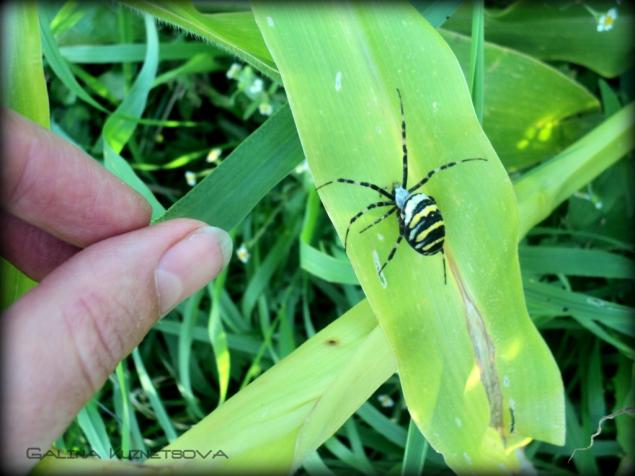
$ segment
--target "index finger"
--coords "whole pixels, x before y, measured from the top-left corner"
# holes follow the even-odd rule
[[[2,195],[4,207],[11,213],[24,220],[71,244],[83,247],[106,238],[147,225],[150,218],[150,206],[141,196],[120,180],[111,174],[85,153],[47,130],[11,111],[5,109],[3,113],[4,165]]]

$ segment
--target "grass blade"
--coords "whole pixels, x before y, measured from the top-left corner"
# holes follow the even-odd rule
[[[409,424],[403,462],[401,472],[401,476],[417,476],[422,474],[428,448],[428,444],[412,419]]]
[[[521,177],[515,184],[515,189],[518,199],[521,222],[521,235],[525,235],[530,228],[544,219],[560,204],[584,185],[589,182],[633,149],[635,142],[633,134],[635,122],[635,104],[631,103],[623,108],[549,162],[535,168]]]
[[[525,307],[516,252],[515,198],[506,174],[477,122],[459,63],[434,29],[407,5],[392,5],[388,8],[351,4],[292,7],[286,4],[255,3],[254,10],[257,23],[281,73],[307,159],[318,184],[340,177],[364,180],[390,187],[402,173],[399,104],[395,88],[401,88],[405,100],[408,129],[427,133],[409,135],[411,177],[422,177],[434,166],[464,157],[488,157],[487,167],[475,167],[439,180],[425,191],[444,204],[447,230],[454,229],[458,238],[446,237],[446,255],[453,284],[443,285],[443,259],[417,259],[406,246],[396,256],[386,275],[387,285],[382,285],[372,258],[374,251],[385,257],[395,237],[395,221],[387,221],[377,226],[373,234],[358,235],[349,244],[348,255],[370,304],[396,355],[402,386],[410,412],[432,446],[443,454],[448,465],[456,471],[472,471],[517,466],[513,453],[505,453],[503,446],[519,444],[524,436],[559,442],[564,438],[562,384],[553,358],[530,320]],[[369,204],[371,195],[344,187],[331,187],[320,192],[326,209],[342,239],[351,216]],[[510,405],[515,407],[515,435],[510,435]],[[400,44],[421,45],[404,57]],[[383,244],[377,234],[390,238]],[[490,299],[495,287],[499,298]],[[492,203],[505,204],[500,208],[491,208]]]
[[[158,65],[158,36],[153,18],[148,15],[145,19],[147,46],[145,61],[138,76],[124,100],[106,122],[102,131],[104,158],[104,164],[106,168],[125,182],[146,198],[152,207],[152,217],[156,218],[162,214],[164,209],[147,186],[136,174],[128,162],[119,155],[132,135],[145,108],[148,94],[155,78]]]
[[[221,319],[221,296],[225,283],[228,271],[227,267],[213,282],[208,285],[208,290],[211,300],[211,308],[208,323],[208,333],[215,357],[219,386],[219,400],[218,405],[221,405],[226,399],[230,376],[231,362],[226,333],[225,333]]]
[[[94,397],[80,412],[77,417],[77,422],[88,441],[92,449],[103,459],[107,459],[111,458],[114,452],[106,431],[105,425],[100,415]]]
[[[157,418],[159,424],[165,433],[166,439],[170,442],[174,441],[177,437],[175,429],[169,416],[166,411],[162,401],[146,369],[142,358],[138,348],[135,348],[132,353],[133,362],[141,385]]]
[[[485,77],[484,56],[484,11],[483,0],[476,0],[473,2],[472,25],[472,41],[470,59],[470,64],[469,85],[476,114],[480,123],[483,124],[484,96],[484,81]]]

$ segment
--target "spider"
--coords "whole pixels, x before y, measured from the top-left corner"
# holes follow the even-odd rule
[[[363,187],[374,190],[387,199],[372,203],[352,217],[349,222],[345,235],[344,245],[347,250],[348,236],[353,224],[367,212],[376,208],[391,207],[388,211],[360,231],[361,234],[398,211],[399,235],[382,266],[377,269],[379,277],[394,256],[401,241],[405,238],[408,244],[417,252],[424,255],[442,254],[445,284],[447,279],[444,249],[445,226],[441,213],[434,198],[417,190],[427,183],[433,175],[462,163],[473,161],[488,161],[483,158],[468,158],[443,164],[429,171],[419,182],[408,188],[408,160],[405,115],[401,92],[397,89],[401,114],[402,149],[403,155],[402,163],[403,169],[403,175],[402,182],[393,184],[392,191],[370,182],[358,181],[346,178],[338,178],[318,186],[317,190],[335,183],[341,183]]]

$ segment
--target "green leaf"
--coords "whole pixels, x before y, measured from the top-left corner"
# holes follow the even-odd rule
[[[13,3],[5,7],[2,17],[2,64],[4,74],[2,84],[2,104],[46,128],[50,127],[49,104],[43,68],[38,13],[35,3]],[[0,263],[3,280],[2,285],[0,309],[5,309],[30,289],[37,284],[3,258]]]
[[[133,360],[139,379],[141,385],[157,418],[159,424],[163,430],[168,441],[173,442],[177,437],[175,429],[167,413],[159,395],[153,383],[151,378],[146,369],[142,358],[138,348],[135,348],[132,353]]]
[[[416,9],[425,17],[432,26],[439,27],[443,25],[451,16],[456,10],[461,3],[461,0],[419,0],[411,2]]]
[[[576,248],[560,246],[556,247],[544,246],[521,246],[519,252],[523,273],[550,274],[562,273],[566,275],[626,279],[631,279],[635,264],[633,260],[621,255],[601,250]]]
[[[484,97],[484,78],[485,72],[484,49],[484,33],[483,28],[484,18],[484,11],[483,0],[475,0],[473,3],[471,39],[469,82],[468,82],[476,114],[481,125],[483,121]]]
[[[543,60],[555,60],[568,61],[585,66],[606,77],[616,77],[628,68],[633,51],[630,36],[633,26],[632,8],[627,5],[619,6],[613,1],[595,1],[579,3],[562,0],[538,3],[530,0],[519,0],[502,11],[492,10],[486,12],[484,28],[486,40],[524,52]],[[472,17],[471,2],[464,2],[446,23],[445,28],[469,35]],[[601,15],[607,13],[610,7],[618,10],[618,17],[610,31],[598,32],[597,27]]]
[[[134,83],[125,98],[115,111],[107,120],[102,131],[104,158],[104,166],[147,199],[152,207],[152,218],[155,219],[163,213],[164,209],[145,183],[138,177],[128,162],[119,155],[134,132],[146,106],[147,98],[155,78],[158,65],[158,36],[152,16],[146,15],[145,20],[147,40],[147,47],[145,61]]]
[[[49,26],[50,20],[43,9],[40,13],[40,24],[42,40],[42,49],[49,65],[54,72],[66,87],[81,99],[95,108],[102,112],[108,112],[105,108],[92,98],[77,81],[68,64],[61,54]]]
[[[211,301],[211,308],[208,321],[208,329],[209,339],[214,353],[219,385],[219,400],[218,405],[220,405],[225,401],[230,378],[231,360],[229,350],[227,335],[223,327],[221,316],[221,296],[225,283],[228,271],[228,268],[225,269],[213,282],[208,285],[208,290]]]
[[[178,339],[178,365],[179,389],[185,400],[188,411],[191,415],[197,418],[201,418],[203,413],[198,400],[192,391],[191,376],[192,342],[193,339],[192,334],[198,318],[200,301],[204,291],[200,290],[184,302],[183,320]]]
[[[43,68],[38,12],[35,4],[12,4],[7,7],[2,17],[2,33],[3,71],[7,72],[3,79],[2,98],[3,104],[44,127],[49,127],[50,121],[48,96]]]
[[[78,64],[101,64],[135,62],[143,62],[145,57],[147,48],[146,44],[129,44],[122,43],[114,45],[77,45],[60,47],[59,51],[63,58],[70,62]],[[208,45],[197,42],[175,42],[173,43],[162,43],[159,55],[159,61],[185,60],[190,58],[195,55],[203,53],[212,56],[217,55],[217,50]]]
[[[404,243],[385,273],[385,286],[377,275],[374,254],[385,260],[396,237],[396,219],[379,224],[371,234],[352,233],[347,252],[370,304],[397,357],[403,390],[411,414],[429,441],[455,471],[495,469],[499,463],[513,468],[519,463],[503,447],[517,445],[529,436],[560,444],[564,435],[562,384],[553,358],[530,320],[525,307],[516,250],[518,226],[515,198],[511,184],[479,125],[471,104],[469,92],[458,62],[438,33],[409,6],[339,5],[326,7],[255,4],[255,18],[281,73],[305,153],[318,184],[341,177],[370,181],[388,187],[401,178],[401,150],[399,106],[396,88],[402,89],[408,132],[410,184],[435,166],[468,157],[487,157],[489,161],[466,164],[431,181],[425,191],[438,199],[447,227],[446,248],[448,283],[444,286],[442,256],[421,257]],[[342,239],[350,217],[373,201],[376,194],[358,187],[334,185],[321,191],[323,202]],[[510,434],[511,410],[515,419],[514,434]],[[405,54],[403,44],[412,45]]]
[[[209,42],[217,47],[230,52],[274,80],[279,81],[280,77],[263,42],[260,34],[255,26],[251,12],[204,14],[197,10],[191,0],[176,2],[163,1],[157,2],[152,2],[144,0],[125,0],[121,2],[133,8],[150,14],[165,22],[179,27]]]
[[[219,458],[189,462],[198,469],[229,471],[245,471],[257,467],[261,473],[290,471],[300,466],[305,458],[337,430],[369,397],[379,384],[387,379],[395,370],[395,363],[383,334],[377,326],[368,305],[364,302],[354,307],[260,377],[228,400],[167,448],[206,451],[221,449],[229,455],[229,459]],[[148,460],[147,465],[172,463],[161,458]],[[188,462],[184,462],[183,470],[187,470]]]
[[[508,171],[524,168],[555,155],[586,131],[586,121],[571,119],[576,115],[599,109],[599,102],[587,89],[555,69],[527,55],[485,41],[484,48],[484,94],[486,98],[483,115],[483,128]],[[466,78],[470,77],[469,69],[470,59],[470,37],[442,29],[442,34],[461,64]]]
[[[166,220],[179,217],[186,217],[198,219],[227,230],[231,229],[241,222],[254,206],[300,162],[303,158],[300,142],[294,127],[291,113],[288,107],[283,107],[246,139],[208,176],[171,207],[159,220]]]
[[[402,476],[420,475],[422,472],[428,448],[428,444],[413,420],[410,420],[408,430],[407,439],[401,473]]]
[[[539,166],[522,176],[515,184],[515,190],[518,197],[521,220],[521,234],[524,235],[530,227],[538,223],[551,214],[552,210],[584,185],[589,182],[633,149],[635,142],[633,135],[635,120],[635,104],[631,103],[620,110],[589,133],[566,149],[553,160]]]
[[[485,131],[507,168],[511,170],[526,167],[551,156],[560,151],[588,129],[587,120],[570,120],[572,116],[599,108],[598,100],[580,85],[553,68],[524,54],[486,42],[484,46],[485,72],[485,84],[483,94],[488,98],[483,109]],[[236,33],[231,41],[225,37],[225,30],[218,22],[214,21],[215,15],[206,15],[197,11],[188,4],[173,5],[162,3],[160,8],[145,2],[136,2],[133,7],[156,15],[161,19],[198,35],[221,47],[228,41],[238,56],[262,72],[279,80],[279,74],[264,43],[250,12],[221,14],[222,24],[235,24]],[[444,30],[443,35],[457,56],[467,77],[469,76],[471,38]],[[441,25],[456,6],[454,2],[417,2],[417,7],[436,25]],[[185,8],[187,13],[180,12],[180,8]],[[196,25],[198,29],[192,29],[192,24]]]
[[[94,397],[90,402],[87,403],[77,416],[77,422],[88,441],[92,449],[102,458],[107,459],[112,457],[113,449],[107,434],[105,426],[97,407],[97,401]]]

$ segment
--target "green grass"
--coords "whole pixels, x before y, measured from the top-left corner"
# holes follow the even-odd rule
[[[400,21],[420,22],[414,9],[395,19],[377,17],[364,5],[331,22],[316,14],[310,20],[274,5],[256,5],[255,12],[231,12],[202,17],[190,5],[162,9],[147,3],[89,5],[70,3],[41,5],[39,17],[31,11],[24,21],[26,51],[37,56],[41,34],[49,100],[37,82],[20,82],[37,92],[21,91],[10,106],[31,117],[42,112],[28,101],[29,95],[50,106],[52,130],[72,140],[152,201],[155,220],[189,216],[232,230],[237,251],[243,244],[250,257],[244,263],[235,255],[226,273],[161,320],[57,441],[58,448],[92,450],[99,454],[136,449],[154,451],[165,448],[231,449],[233,458],[213,461],[212,468],[294,468],[303,473],[414,473],[463,469],[453,457],[446,461],[436,450],[463,452],[481,436],[473,429],[460,438],[446,435],[434,421],[445,411],[466,411],[465,426],[474,416],[450,397],[460,391],[444,380],[443,409],[425,400],[438,374],[438,353],[471,363],[471,341],[458,335],[461,323],[450,310],[427,335],[412,322],[390,314],[389,304],[415,302],[408,292],[384,303],[362,243],[345,255],[340,237],[352,210],[364,206],[369,196],[341,190],[324,195],[326,211],[313,184],[339,174],[380,181],[397,173],[401,154],[397,128],[382,143],[367,142],[364,133],[373,121],[363,116],[367,91],[377,92],[385,128],[392,131],[398,112],[392,84],[371,81],[365,62],[346,57],[355,43],[364,37],[380,77],[389,79],[398,66],[374,47],[374,31],[389,30],[396,45],[433,42],[442,50],[431,57],[445,73],[442,83],[416,82],[429,71],[419,58],[394,80],[404,81],[413,170],[424,173],[436,153],[440,162],[476,149],[497,166],[496,180],[466,173],[430,190],[438,198],[450,200],[462,189],[466,200],[485,190],[497,198],[479,198],[475,218],[449,205],[447,222],[462,232],[451,237],[461,274],[484,307],[499,350],[516,338],[513,322],[541,333],[522,332],[522,340],[544,339],[562,375],[567,438],[562,447],[535,440],[524,448],[527,461],[542,472],[614,473],[632,457],[632,415],[622,415],[606,423],[592,448],[566,461],[575,448],[586,447],[601,417],[633,403],[633,184],[632,139],[631,72],[624,69],[622,29],[630,19],[625,9],[617,21],[616,35],[600,37],[614,55],[573,47],[588,44],[597,36],[592,15],[573,5],[570,21],[549,17],[570,42],[558,52],[550,35],[527,20],[526,42],[505,27],[505,19],[492,20],[492,2],[485,2],[485,12],[449,2],[420,2],[417,6],[440,32],[398,27]],[[344,109],[329,98],[337,69],[334,59],[345,65],[342,92],[354,77],[358,93]],[[432,258],[410,273],[438,295],[447,291],[437,283],[441,264]],[[454,119],[431,127],[427,118],[434,100],[448,93]],[[496,245],[508,242],[505,282],[495,280],[487,262],[501,258]],[[492,203],[519,203],[519,222],[491,207]],[[488,301],[492,287],[507,289],[508,307]],[[521,413],[514,424],[527,429],[540,412]],[[537,346],[516,364],[526,369],[537,362]],[[471,401],[481,420],[488,401],[484,394]],[[337,36],[341,19],[354,34],[347,43]],[[505,233],[477,244],[491,224]],[[267,31],[269,16],[289,37]],[[470,144],[458,145],[458,134],[468,127]],[[186,183],[186,172],[193,172],[198,184],[193,188]],[[38,65],[31,64],[26,76],[39,79]],[[206,162],[209,150],[222,150],[218,160]],[[393,236],[394,221],[380,228],[384,235]],[[413,266],[403,258],[394,262],[403,270]],[[481,275],[469,270],[469,264],[481,263]],[[492,221],[478,221],[479,213],[489,213]],[[316,48],[313,56],[293,47]],[[407,325],[414,326],[407,336],[399,332]],[[513,320],[504,308],[524,317]],[[587,37],[580,26],[591,21]],[[402,277],[390,274],[391,286]]]

